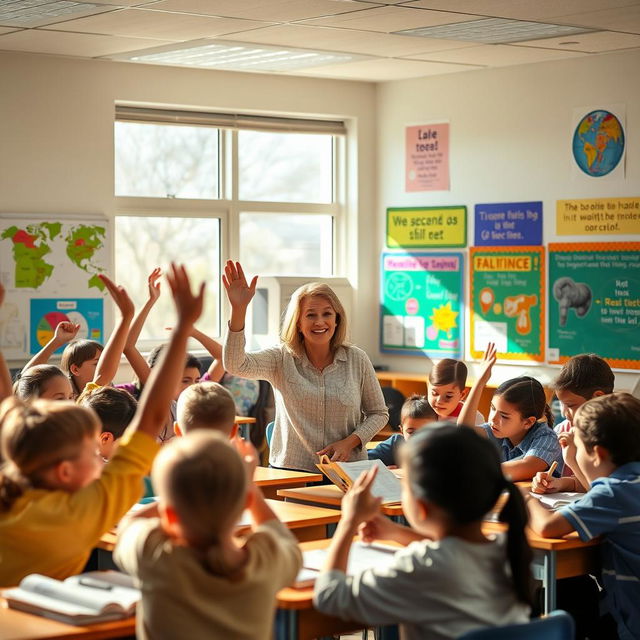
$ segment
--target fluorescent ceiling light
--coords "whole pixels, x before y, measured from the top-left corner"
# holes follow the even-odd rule
[[[397,31],[395,35],[401,35],[430,38],[456,40],[493,44],[503,44],[593,32],[598,30],[567,25],[561,25],[497,18],[488,18],[473,21]]]
[[[107,5],[83,3],[70,0],[15,0],[11,2],[0,2],[0,25],[27,27],[34,27],[61,21],[69,17],[76,17],[80,14],[87,15],[113,10],[117,7]]]
[[[201,68],[248,71],[286,71],[331,64],[338,64],[369,58],[364,56],[345,53],[311,50],[296,48],[226,41],[199,40],[179,45],[168,45],[108,57],[138,62],[176,65]]]

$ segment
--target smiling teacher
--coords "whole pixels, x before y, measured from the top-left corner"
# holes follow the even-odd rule
[[[280,345],[256,352],[246,353],[244,331],[246,310],[255,293],[257,276],[248,284],[240,264],[228,260],[222,280],[231,306],[231,317],[223,351],[223,361],[226,372],[247,378],[268,380],[274,388],[276,414],[270,454],[270,464],[275,467],[311,471],[315,471],[319,455],[328,454],[333,461],[351,461],[367,459],[365,444],[388,422],[388,413],[380,386],[369,358],[361,349],[345,343],[347,326],[344,308],[331,288],[324,284],[312,283],[302,286],[291,295],[281,330]]]

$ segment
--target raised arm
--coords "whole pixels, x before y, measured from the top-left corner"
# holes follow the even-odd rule
[[[57,349],[73,340],[76,336],[80,328],[80,324],[75,324],[71,322],[65,321],[60,323],[56,326],[53,338],[35,355],[29,361],[22,369],[21,374],[31,367],[41,364],[46,364]]]
[[[141,384],[139,385],[144,386],[149,376],[150,368],[143,356],[140,353],[136,345],[145,322],[149,313],[159,298],[161,291],[160,283],[161,269],[156,267],[148,277],[148,299],[136,315],[131,325],[124,348],[124,354]]]
[[[228,260],[225,266],[225,272],[222,277],[222,281],[231,307],[231,318],[229,324],[230,330],[236,332],[243,330],[245,325],[246,311],[248,306],[255,294],[256,287],[258,276],[254,276],[249,286],[244,273],[239,262],[235,262]]]
[[[484,429],[479,426],[475,426],[476,420],[476,415],[482,394],[491,376],[492,368],[496,361],[497,355],[497,350],[494,343],[489,343],[483,357],[480,373],[468,396],[458,417],[457,424],[472,428],[478,433],[486,437],[487,435]]]
[[[178,313],[178,320],[171,334],[169,342],[160,359],[160,363],[152,369],[147,385],[145,385],[137,411],[130,428],[137,429],[145,432],[154,438],[158,436],[167,419],[171,399],[182,375],[187,342],[195,323],[202,313],[204,293],[204,282],[200,287],[199,291],[196,295],[192,294],[188,276],[183,266],[172,264],[167,277]]]
[[[214,382],[220,382],[225,372],[223,364],[222,349],[222,345],[214,339],[194,327],[192,333],[192,337],[196,340],[206,349],[213,359],[211,364],[207,372],[209,379]]]
[[[107,276],[102,274],[98,277],[103,281],[120,312],[120,317],[117,322],[116,326],[99,358],[97,365],[93,382],[101,386],[105,386],[111,383],[117,372],[129,328],[134,312],[134,306],[124,287],[115,285]]]
[[[10,372],[0,349],[0,401],[9,396],[12,395],[12,386]],[[5,288],[0,280],[0,308],[2,307],[5,295]]]

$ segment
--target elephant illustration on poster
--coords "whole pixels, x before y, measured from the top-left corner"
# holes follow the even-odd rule
[[[586,315],[590,308],[592,299],[592,292],[590,287],[584,283],[577,283],[572,279],[568,277],[561,277],[554,282],[553,287],[553,294],[559,305],[559,323],[562,328],[566,325],[568,314],[570,309],[574,309],[577,316],[582,317]]]

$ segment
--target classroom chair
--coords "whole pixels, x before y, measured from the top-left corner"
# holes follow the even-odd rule
[[[268,423],[265,430],[265,434],[267,445],[270,449],[275,423],[273,421]]]
[[[567,612],[560,610],[555,610],[545,617],[532,620],[527,623],[485,628],[469,632],[458,638],[458,640],[573,640],[575,632],[575,627],[573,619]]]

